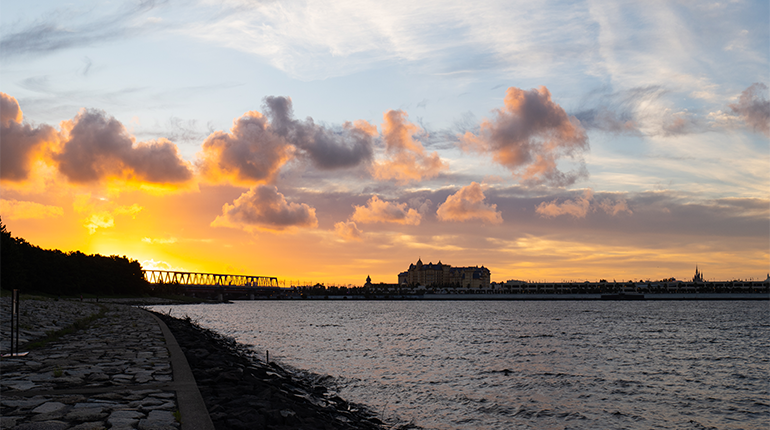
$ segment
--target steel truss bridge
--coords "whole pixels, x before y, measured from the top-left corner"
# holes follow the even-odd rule
[[[178,285],[183,292],[187,293],[208,295],[232,295],[267,296],[280,294],[284,289],[280,288],[276,277],[205,273],[155,270],[142,270],[146,281],[155,285],[162,285],[167,284]]]

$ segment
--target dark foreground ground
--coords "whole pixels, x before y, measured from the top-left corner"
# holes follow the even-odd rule
[[[302,429],[379,430],[393,428],[378,419],[375,415],[362,406],[349,403],[330,392],[321,384],[300,377],[272,363],[268,365],[255,359],[247,348],[214,332],[199,327],[189,320],[181,320],[162,314],[156,314],[166,323],[184,352],[215,427],[219,429]],[[416,429],[413,425],[395,427],[401,429]]]

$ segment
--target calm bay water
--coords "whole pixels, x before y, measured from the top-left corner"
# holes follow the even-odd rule
[[[387,418],[410,421],[427,429],[590,429],[605,428],[752,429],[770,428],[770,308],[767,301],[670,302],[662,301],[626,302],[568,301],[558,302],[468,301],[249,301],[217,305],[188,305],[171,307],[172,316],[190,316],[203,326],[229,336],[262,352],[269,349],[271,360],[321,375],[330,375],[342,398],[363,404]],[[170,307],[154,307],[165,313]]]

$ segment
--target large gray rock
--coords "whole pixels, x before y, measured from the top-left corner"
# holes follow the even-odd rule
[[[68,424],[64,422],[60,421],[53,420],[51,421],[36,422],[26,423],[16,427],[15,430],[63,430],[68,428]]]
[[[92,407],[88,408],[76,408],[69,412],[65,417],[66,420],[74,421],[79,422],[94,421],[102,419],[107,417],[107,413],[103,413],[104,409],[101,407]]]
[[[45,414],[49,413],[56,412],[66,407],[65,403],[57,402],[47,402],[32,410],[32,413],[39,414]]]

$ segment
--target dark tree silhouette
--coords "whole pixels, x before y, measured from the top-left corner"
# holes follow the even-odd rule
[[[58,295],[76,295],[83,294],[106,295],[141,295],[149,292],[149,285],[144,279],[141,266],[138,261],[118,256],[87,255],[77,251],[66,253],[59,250],[45,250],[31,244],[22,238],[14,238],[0,218],[0,285],[4,290],[17,289],[26,293],[34,292]]]

